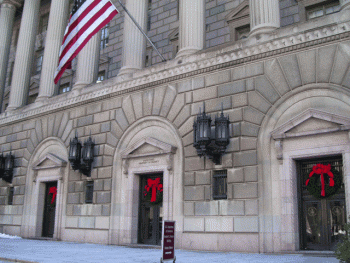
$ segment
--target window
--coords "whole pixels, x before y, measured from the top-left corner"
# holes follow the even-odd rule
[[[310,6],[306,8],[307,19],[311,19],[327,15],[340,11],[340,5],[339,1],[324,1],[326,2],[316,5]]]
[[[36,94],[35,94],[28,96],[28,105],[34,103],[36,99],[38,96],[37,92]]]
[[[94,181],[87,181],[86,184],[85,199],[85,203],[93,203],[93,191]]]
[[[247,38],[248,38],[250,31],[250,25],[246,25],[235,29],[236,35],[236,40],[241,40]]]
[[[8,205],[12,205],[13,203],[14,189],[14,187],[10,187],[9,189],[8,200]]]
[[[59,90],[59,94],[61,94],[71,91],[70,83],[66,83],[61,85],[60,84]]]
[[[213,178],[213,199],[227,199],[227,170],[221,170],[217,171],[214,171]]]
[[[103,28],[101,30],[101,37],[100,48],[101,50],[107,47],[109,42],[109,26],[108,24]]]
[[[105,71],[102,71],[98,73],[98,77],[96,83],[97,83],[101,82],[105,80]]]
[[[150,31],[151,27],[151,18],[152,4],[152,0],[148,0],[148,4],[147,19],[147,31]]]
[[[40,32],[39,32],[40,34],[46,32],[48,27],[49,15],[50,14],[46,14],[42,16],[40,22]]]
[[[34,73],[35,75],[40,73],[42,68],[43,56],[43,55],[41,52],[36,58],[35,67],[35,71]]]
[[[8,77],[8,86],[11,86],[12,82],[12,79],[14,67],[14,62],[11,62],[10,65],[10,69]]]

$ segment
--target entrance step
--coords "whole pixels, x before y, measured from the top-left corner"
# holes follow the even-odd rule
[[[126,247],[135,248],[151,249],[161,249],[161,246],[154,245],[140,244],[131,244],[129,245],[125,245]]]
[[[308,256],[325,257],[335,257],[335,252],[333,251],[325,251],[307,250],[301,250],[299,251],[282,251],[283,254],[300,254]]]

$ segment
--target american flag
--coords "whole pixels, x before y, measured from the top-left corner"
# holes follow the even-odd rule
[[[62,45],[60,50],[58,67],[55,73],[54,81],[56,85],[57,83],[64,72],[66,68],[71,68],[71,62],[77,55],[80,51],[92,37],[94,35],[101,29],[110,22],[110,20],[119,12],[109,0],[75,0],[74,4],[64,36]]]

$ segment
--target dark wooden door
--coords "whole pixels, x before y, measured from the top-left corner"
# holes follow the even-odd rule
[[[326,165],[329,164],[342,174],[343,174],[343,170],[342,157],[340,156],[333,157],[301,161],[298,163],[299,177],[299,197],[300,223],[301,249],[312,250],[335,250],[336,245],[344,234],[344,225],[346,222],[346,213],[344,183],[335,195],[325,198],[316,198],[309,193],[305,184],[311,170],[313,166],[319,163]]]
[[[145,175],[141,176],[140,195],[139,218],[138,239],[140,244],[161,245],[162,218],[163,220],[162,198],[163,192],[162,194],[163,177],[161,173],[159,174]],[[156,191],[155,193],[156,201],[152,200],[152,191]],[[152,184],[156,184],[158,186],[153,187]]]
[[[57,191],[57,182],[48,182],[50,183],[46,183],[45,197],[44,212],[43,221],[42,236],[45,237],[53,237],[54,232],[55,218],[56,203]]]

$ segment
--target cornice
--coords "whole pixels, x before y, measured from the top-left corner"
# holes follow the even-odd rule
[[[56,96],[45,101],[45,105],[40,106],[35,103],[11,112],[5,112],[0,115],[0,126],[33,118],[78,106],[100,100],[117,96],[131,92],[157,86],[200,74],[206,73],[263,59],[300,50],[311,47],[333,42],[345,40],[350,38],[350,22],[335,23],[325,26],[292,34],[286,37],[274,38],[267,41],[249,46],[249,42],[245,48],[243,42],[239,42],[235,44],[216,51],[206,52],[206,51],[177,60],[175,59],[140,71],[135,73],[132,80],[124,80],[119,77],[113,78],[97,84],[92,84],[82,90],[80,94],[74,91],[60,96]]]

